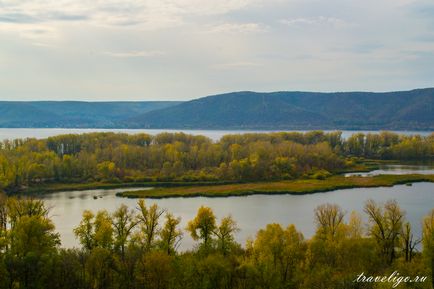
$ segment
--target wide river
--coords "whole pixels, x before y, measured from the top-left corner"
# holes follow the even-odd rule
[[[64,134],[78,134],[94,132],[119,132],[131,134],[144,133],[155,135],[164,132],[183,132],[187,134],[198,135],[203,135],[208,137],[217,142],[223,135],[230,134],[239,134],[257,132],[275,132],[273,131],[256,131],[234,130],[170,130],[166,129],[162,130],[156,129],[80,129],[58,128],[0,128],[0,141],[5,139],[28,138],[44,138]],[[417,134],[424,135],[428,135],[433,132],[427,131],[395,131],[396,133],[408,135],[413,135]],[[358,131],[346,130],[342,132],[343,138],[347,138],[353,134],[358,132],[367,133],[378,133],[378,131]],[[300,130],[297,132],[308,132]],[[331,131],[325,130],[326,133]]]
[[[227,215],[232,215],[237,222],[241,230],[236,234],[236,240],[244,245],[247,239],[254,236],[259,229],[263,228],[269,223],[279,223],[285,226],[292,223],[307,237],[311,237],[315,233],[314,216],[313,211],[318,205],[326,203],[334,203],[339,205],[347,212],[347,216],[354,210],[360,212],[366,221],[366,217],[363,212],[363,207],[368,198],[380,202],[384,202],[390,199],[395,199],[406,212],[406,217],[414,227],[417,237],[421,232],[421,220],[434,206],[434,183],[424,183],[416,183],[411,186],[401,185],[390,187],[345,189],[328,192],[305,195],[255,195],[242,197],[214,198],[197,197],[193,198],[184,198],[150,199],[146,200],[148,205],[155,203],[173,214],[182,218],[181,225],[184,229],[188,221],[194,218],[198,208],[202,205],[211,207],[219,219]],[[50,214],[56,226],[61,235],[62,245],[66,247],[79,246],[71,230],[79,224],[83,210],[87,209],[95,211],[105,209],[112,212],[123,203],[132,209],[136,207],[137,199],[131,199],[116,197],[116,192],[133,189],[128,189],[100,190],[59,192],[46,195],[42,197],[51,209]],[[424,166],[384,166],[379,170],[383,173],[391,172],[395,174],[415,171],[419,173],[434,174],[434,167]],[[192,247],[194,243],[189,236],[185,234],[180,247],[181,251]]]

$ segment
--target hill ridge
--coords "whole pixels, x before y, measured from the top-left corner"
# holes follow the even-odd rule
[[[286,91],[266,92],[240,91],[213,95],[185,102],[166,108],[151,111],[129,119],[135,127],[155,128],[214,129],[226,128],[231,129],[397,129],[434,130],[434,88],[425,88],[406,91],[386,92],[320,92]]]

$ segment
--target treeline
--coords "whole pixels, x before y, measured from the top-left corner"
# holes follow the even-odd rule
[[[325,133],[321,131],[312,131],[307,133],[289,132],[244,134],[240,135],[226,135],[217,143],[204,136],[194,136],[181,133],[164,133],[154,136],[143,134],[132,135],[117,133],[93,133],[78,135],[62,135],[40,140],[34,139],[21,139],[0,141],[0,188],[8,192],[19,190],[26,186],[50,182],[93,182],[97,181],[114,182],[179,181],[237,181],[293,179],[303,177],[323,178],[354,165],[354,157],[405,160],[403,159],[424,160],[432,159],[434,155],[434,135],[426,136],[407,136],[386,132],[375,134],[355,134],[346,140],[342,138],[341,132]]]
[[[332,288],[336,289],[361,288],[433,288],[434,242],[434,209],[423,219],[423,234],[421,238],[414,235],[412,227],[405,219],[405,213],[394,200],[379,204],[371,200],[366,202],[364,209],[368,221],[365,225],[357,212],[352,212],[345,222],[345,213],[338,205],[326,204],[315,208],[316,234],[310,239],[305,239],[293,224],[283,228],[280,224],[270,224],[258,231],[255,237],[242,246],[236,242],[234,236],[239,229],[236,222],[229,216],[218,220],[210,208],[201,207],[185,229],[180,227],[180,219],[155,205],[147,206],[141,199],[134,210],[123,205],[111,213],[104,210],[96,212],[84,211],[81,223],[73,230],[82,247],[74,249],[60,249],[60,241],[44,203],[38,200],[3,198],[0,203],[0,288],[38,288],[105,289],[117,288],[184,289],[217,289]],[[356,282],[362,272],[364,276],[389,276],[395,271],[399,272],[392,281],[384,283]],[[181,253],[176,249],[184,234],[189,234],[197,243],[193,250]],[[406,276],[411,278],[418,281],[404,282]],[[417,249],[422,242],[422,253]]]

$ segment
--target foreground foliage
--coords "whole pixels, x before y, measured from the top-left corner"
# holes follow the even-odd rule
[[[367,201],[364,210],[368,221],[365,225],[360,214],[353,211],[346,222],[345,213],[338,205],[324,204],[315,209],[316,234],[310,239],[305,239],[293,224],[283,228],[281,224],[270,224],[258,231],[256,237],[242,246],[235,241],[235,235],[239,228],[230,215],[218,220],[209,207],[199,207],[196,217],[188,223],[187,229],[180,228],[180,219],[154,205],[148,206],[143,200],[139,200],[134,210],[122,205],[112,213],[103,210],[96,212],[84,211],[82,220],[74,231],[81,245],[79,249],[61,249],[59,239],[44,203],[37,200],[7,198],[2,196],[0,203],[0,288],[81,288],[85,289],[136,288],[189,288],[193,289],[208,288],[253,288],[391,288],[392,284],[353,282],[362,271],[366,276],[389,275],[396,270],[403,276],[428,276],[425,282],[411,283],[401,283],[398,288],[432,288],[432,280],[434,256],[434,210],[423,219],[423,237],[415,236],[412,227],[405,219],[405,213],[394,200],[379,204],[371,200]],[[195,249],[180,253],[177,249],[183,235],[188,233],[197,242]],[[421,242],[424,250],[420,253],[416,246]]]

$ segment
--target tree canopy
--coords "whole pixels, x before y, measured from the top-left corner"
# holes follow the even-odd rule
[[[423,236],[408,237],[412,234],[411,226],[405,219],[405,213],[394,200],[390,200],[382,204],[371,200],[366,202],[365,211],[368,222],[363,224],[363,218],[355,211],[346,220],[344,210],[335,204],[325,204],[317,207],[314,212],[317,228],[315,235],[307,240],[294,225],[268,224],[244,245],[236,243],[236,233],[239,229],[235,221],[229,216],[218,219],[210,207],[200,207],[195,218],[190,221],[186,229],[199,244],[188,251],[177,251],[183,232],[179,218],[155,205],[139,200],[136,208],[130,209],[121,204],[113,213],[103,210],[96,212],[84,211],[82,220],[74,230],[80,244],[80,248],[62,249],[57,234],[43,202],[32,199],[18,199],[1,197],[0,209],[6,225],[0,226],[0,288],[43,288],[70,289],[153,288],[159,289],[204,288],[238,289],[335,288],[392,288],[392,284],[354,282],[362,272],[367,276],[389,275],[396,270],[403,276],[424,278],[417,282],[402,282],[398,288],[432,288],[433,257],[434,231],[434,210],[423,219]],[[422,241],[422,249],[414,244],[417,237]]]

